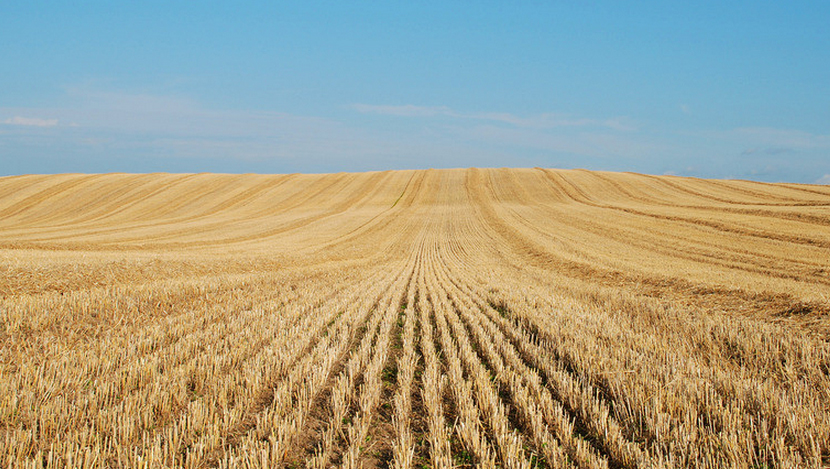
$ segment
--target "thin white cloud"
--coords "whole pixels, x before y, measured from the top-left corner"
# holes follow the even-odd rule
[[[633,160],[655,155],[664,155],[675,150],[664,143],[655,142],[639,133],[622,133],[612,132],[605,129],[584,129],[576,130],[571,128],[547,129],[508,127],[486,123],[481,125],[455,127],[450,130],[451,138],[481,147],[499,148],[508,153],[518,153],[529,152],[537,154],[558,155],[570,155],[569,158],[587,157],[594,161]]]
[[[747,148],[741,152],[741,156],[749,156],[755,154],[774,156],[789,153],[796,151],[792,148],[782,147],[768,147],[764,148],[752,147],[751,148]]]
[[[115,111],[124,111],[144,113],[187,113],[202,110],[198,102],[183,96],[167,95],[159,95],[133,92],[102,90],[80,86],[66,88],[67,96],[79,100],[79,108]]]
[[[13,128],[2,125],[6,116],[49,115],[55,119],[10,118],[4,123],[20,125],[51,125],[60,122],[59,131],[50,136],[49,145],[58,145],[85,157],[92,155],[105,159],[118,154],[139,155],[154,160],[226,161],[231,169],[233,164],[261,164],[263,168],[280,168],[279,162],[286,163],[283,170],[304,171],[326,168],[327,163],[338,169],[369,169],[373,166],[363,162],[374,162],[377,167],[390,155],[406,152],[414,145],[409,142],[386,142],[371,132],[331,119],[295,115],[279,112],[218,109],[205,108],[201,103],[177,96],[105,92],[86,90],[71,90],[71,96],[80,98],[75,106],[45,109],[33,108],[0,108],[0,131],[11,136],[0,143],[25,147],[31,153],[33,148],[46,148],[46,141],[36,140],[21,127]],[[405,153],[408,158],[414,159],[417,154]]]
[[[757,151],[757,147],[765,147],[778,150],[778,154],[791,149],[817,149],[830,148],[830,135],[821,135],[799,130],[762,127],[747,127],[734,129],[726,133],[727,138],[749,141],[757,145],[750,148],[749,154]]]
[[[463,112],[444,106],[354,104],[350,109],[368,115],[393,116],[412,126],[406,132],[370,122],[295,115],[278,112],[210,108],[185,96],[75,89],[68,90],[70,105],[60,108],[0,108],[0,145],[39,155],[48,162],[58,145],[75,165],[93,157],[105,162],[117,155],[131,155],[133,161],[149,161],[145,167],[138,163],[110,164],[108,170],[146,170],[164,167],[162,161],[171,161],[172,168],[232,171],[320,171],[394,168],[503,165],[584,167],[652,172],[674,171],[682,175],[751,177],[757,173],[761,179],[812,181],[829,170],[821,158],[830,146],[830,136],[786,129],[744,128],[687,134],[680,139],[660,133],[627,117],[595,118],[554,113],[520,114],[501,112]],[[818,161],[809,171],[776,163],[789,151]],[[58,126],[45,136],[22,126]],[[762,172],[746,170],[748,159],[755,160]],[[682,168],[693,160],[706,169]],[[830,185],[830,176],[823,176],[818,183]],[[50,116],[46,120],[23,116]],[[745,158],[736,156],[743,150]]]
[[[554,113],[546,113],[529,117],[521,117],[508,113],[484,113],[480,114],[476,114],[458,115],[461,117],[472,119],[486,120],[511,124],[517,127],[528,128],[546,129],[564,127],[602,127],[614,130],[625,131],[636,130],[636,126],[629,119],[620,117],[609,119],[574,118]]]
[[[355,104],[351,107],[361,113],[385,115],[404,117],[428,117],[442,115],[456,117],[460,117],[459,115],[446,106],[428,106],[406,105],[381,105]]]
[[[53,127],[58,125],[58,119],[49,119],[33,118],[16,116],[2,121],[3,124],[12,125],[26,126],[43,127]]]
[[[446,106],[388,105],[355,104],[351,107],[361,113],[403,117],[431,117],[442,116],[460,119],[485,121],[508,124],[521,128],[549,129],[564,127],[596,127],[622,131],[630,131],[638,129],[632,120],[624,117],[618,117],[606,119],[577,118],[555,113],[545,113],[527,117],[523,117],[510,113],[498,112],[476,113],[465,113],[454,110]]]
[[[52,119],[38,119],[15,117],[4,121],[0,118],[0,124],[9,124],[47,127],[57,125],[65,131],[83,129],[86,133],[113,132],[148,136],[155,135],[204,136],[208,137],[221,136],[229,138],[259,138],[289,133],[287,129],[325,126],[331,123],[325,119],[292,115],[278,112],[208,109],[195,102],[175,96],[140,95],[125,93],[99,93],[89,92],[79,105],[60,108],[0,108],[0,116],[21,116],[43,114],[50,115]]]
[[[814,184],[826,185],[830,185],[830,174],[826,174],[814,182],[816,183]]]

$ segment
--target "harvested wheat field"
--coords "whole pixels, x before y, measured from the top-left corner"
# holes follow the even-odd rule
[[[539,168],[442,170],[313,175],[123,174],[0,177],[0,468],[309,467],[791,468],[830,466],[830,187],[696,179]]]

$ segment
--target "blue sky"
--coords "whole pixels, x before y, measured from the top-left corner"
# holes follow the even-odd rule
[[[559,167],[830,184],[830,2],[676,2],[672,1],[358,2],[140,2],[26,1],[6,0],[0,3],[0,175],[69,172],[320,172],[451,167]]]

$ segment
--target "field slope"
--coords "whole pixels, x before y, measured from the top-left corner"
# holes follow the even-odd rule
[[[127,174],[0,177],[0,467],[358,467],[745,468],[830,466],[830,187],[536,168],[439,170],[312,175]]]

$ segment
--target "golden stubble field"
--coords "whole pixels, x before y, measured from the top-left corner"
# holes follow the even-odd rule
[[[315,467],[788,468],[830,466],[830,187],[538,169],[439,170],[317,175],[122,174],[0,177],[0,468]]]

